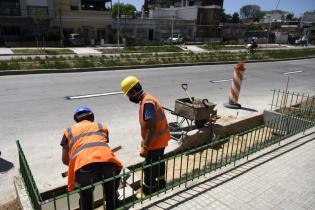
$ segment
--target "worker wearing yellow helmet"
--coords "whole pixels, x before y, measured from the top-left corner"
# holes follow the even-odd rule
[[[121,85],[122,90],[125,96],[129,96],[128,97],[130,101],[137,104],[140,103],[139,116],[139,120],[141,128],[141,134],[142,140],[141,145],[140,156],[145,158],[143,165],[145,166],[163,159],[165,147],[167,146],[170,138],[170,131],[164,111],[162,106],[156,98],[150,94],[143,91],[142,87],[138,78],[134,76],[129,76],[122,80]],[[165,163],[164,162],[144,169],[144,179],[142,185],[142,189],[143,193],[147,194],[155,192],[165,187]]]

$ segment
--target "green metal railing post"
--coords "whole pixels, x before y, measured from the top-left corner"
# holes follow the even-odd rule
[[[210,148],[206,148],[206,153],[204,167],[204,171],[208,170],[207,169],[207,163],[208,153]],[[204,176],[206,176],[206,173],[204,173]]]
[[[23,181],[27,192],[28,194],[32,205],[35,210],[40,210],[42,209],[41,206],[42,199],[40,195],[37,187],[32,174],[30,168],[28,164],[21,146],[19,140],[16,141],[16,142],[18,150],[19,162],[19,171],[21,175]]]
[[[275,89],[271,90],[273,91],[273,95],[271,105],[270,111],[271,110],[273,109],[273,105],[275,94]]]
[[[237,155],[238,151],[239,139],[239,135],[237,135],[237,142],[236,149],[234,157],[234,166],[235,166],[237,158],[238,158],[238,153]]]
[[[235,135],[233,135],[233,139],[232,144],[231,152],[229,160],[229,162],[230,162],[234,161],[232,160],[233,156],[233,151],[235,139]]]

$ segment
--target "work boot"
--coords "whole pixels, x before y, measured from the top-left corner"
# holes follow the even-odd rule
[[[165,188],[166,186],[166,181],[164,180],[160,180],[158,184],[159,189],[157,190],[161,190]]]
[[[146,195],[150,195],[148,194],[156,192],[157,188],[156,190],[156,186],[147,187],[143,185],[142,188],[142,192]]]

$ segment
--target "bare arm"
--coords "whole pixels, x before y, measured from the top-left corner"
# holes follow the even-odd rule
[[[62,150],[62,161],[64,165],[69,165],[69,151],[68,146],[64,146]]]
[[[69,153],[68,140],[64,134],[60,145],[62,146],[62,161],[64,165],[69,165]]]

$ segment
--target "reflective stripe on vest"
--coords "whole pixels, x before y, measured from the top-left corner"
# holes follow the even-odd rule
[[[107,143],[103,142],[90,142],[92,143],[87,143],[77,148],[72,154],[70,158],[71,161],[80,151],[81,151],[88,148],[97,147],[101,146],[108,147],[109,149],[109,145]]]
[[[79,140],[80,138],[85,137],[96,135],[103,137],[107,139],[109,137],[104,133],[103,132],[103,127],[101,123],[98,123],[98,131],[94,132],[92,132],[84,133],[74,137],[73,136],[71,129],[72,128],[68,128],[67,130],[70,140],[69,149],[71,149],[75,142]]]

